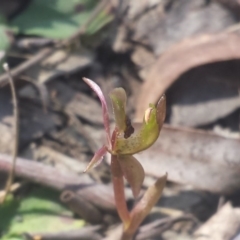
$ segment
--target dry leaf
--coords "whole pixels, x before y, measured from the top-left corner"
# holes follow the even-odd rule
[[[86,50],[82,49],[75,51],[72,53],[62,50],[57,50],[51,55],[47,58],[42,61],[38,64],[29,69],[25,72],[27,76],[31,77],[33,79],[37,79],[39,83],[44,83],[58,76],[70,74],[87,66],[91,64],[93,60],[94,57],[92,53]]]
[[[67,170],[65,171],[70,171],[78,173],[82,173],[86,167],[87,163],[83,160],[87,160],[85,155],[82,154],[80,158],[80,156],[76,159],[75,159],[55,150],[54,149],[47,146],[42,146],[42,145],[35,148],[33,148],[29,149],[33,151],[34,159],[43,162],[47,162],[54,163],[54,167],[61,170],[62,171]]]
[[[49,83],[49,92],[55,91],[56,92],[56,96],[51,99],[57,103],[61,103],[65,108],[66,112],[79,116],[86,120],[95,124],[99,124],[102,125],[103,123],[102,117],[102,112],[100,104],[92,98],[88,96],[88,95],[75,90],[64,83],[57,81],[59,82],[53,82]]]
[[[215,0],[213,1],[218,2],[228,7],[235,13],[239,16],[240,12],[240,2],[237,0]]]
[[[229,240],[233,238],[239,230],[240,226],[240,208],[236,208],[232,207],[230,203],[228,201],[223,207],[198,229],[195,233],[195,238],[193,239],[200,240]]]
[[[202,34],[210,34],[222,32],[223,30],[237,22],[235,17],[231,10],[220,4],[213,1],[206,2],[205,0],[194,0],[196,1],[182,0],[175,1],[165,0],[160,2],[157,6],[150,9],[147,9],[135,19],[135,22],[131,22],[130,29],[131,27],[131,39],[135,42],[139,42],[152,49],[157,56],[165,52],[170,47],[182,40],[190,37]],[[129,9],[130,14],[131,9]]]
[[[240,140],[224,138],[214,134],[202,131],[164,126],[162,130],[159,138],[151,148],[141,153],[136,155],[145,169],[146,174],[158,177],[168,172],[168,180],[180,183],[191,185],[199,189],[206,190],[223,194],[231,193],[239,189],[240,189],[240,147]]]
[[[239,46],[240,36],[233,33],[221,33],[223,34],[209,35],[203,35],[187,39],[178,44],[177,44],[164,53],[155,63],[146,78],[146,82],[143,84],[136,109],[136,120],[140,121],[142,114],[150,102],[151,103],[156,103],[159,98],[174,81],[182,74],[192,68],[205,64],[221,61],[225,61],[240,58],[240,51]]]
[[[140,15],[141,14],[145,11],[154,7],[162,2],[162,0],[144,0],[139,2],[139,1],[134,0],[130,0],[129,2],[129,6],[128,17],[129,19],[133,19]]]
[[[235,111],[240,107],[240,100],[238,91],[239,79],[239,73],[240,61],[228,61],[226,62],[220,62],[195,68],[182,75],[170,88],[167,93],[167,100],[170,104],[168,109],[171,113],[168,120],[171,125],[184,126],[201,126],[212,123],[229,115]],[[238,123],[238,116],[235,120],[237,127]]]
[[[53,188],[60,191],[67,190],[67,189],[72,190],[78,195],[78,194],[98,208],[110,212],[114,212],[115,208],[114,198],[112,190],[112,186],[108,185],[100,184],[95,183],[91,178],[85,174],[79,175],[71,171],[63,171],[46,165],[36,161],[32,161],[22,158],[18,158],[16,164],[16,170],[15,175],[22,178],[27,179],[31,179],[32,182],[40,183],[48,187]],[[0,166],[1,172],[9,172],[11,165],[11,156],[7,155],[0,154]],[[127,192],[127,199],[129,199],[130,192]]]

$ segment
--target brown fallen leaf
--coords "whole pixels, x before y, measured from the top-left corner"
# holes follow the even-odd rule
[[[27,76],[38,80],[38,83],[44,83],[50,80],[59,76],[66,75],[70,74],[87,66],[91,64],[93,60],[93,56],[94,57],[92,53],[84,49],[80,49],[71,53],[63,50],[57,50],[53,52],[50,56],[34,66],[28,69],[25,73]]]
[[[75,172],[76,173],[81,173],[85,170],[87,163],[83,161],[86,159],[86,155],[82,154],[76,159],[72,158],[53,149],[47,146],[37,146],[39,147],[35,147],[33,152],[35,159],[43,161],[53,163],[55,168],[57,169]]]
[[[164,52],[170,47],[182,40],[190,37],[202,34],[209,34],[218,33],[223,31],[237,22],[233,12],[227,7],[215,1],[196,0],[194,1],[182,0],[174,1],[170,0],[158,1],[158,0],[153,3],[158,5],[150,8],[145,4],[144,11],[136,15],[133,22],[130,15],[133,11],[134,5],[129,5],[128,17],[130,18],[131,22],[126,21],[131,30],[131,39],[135,42],[139,42],[143,45],[147,46],[154,51],[155,55],[158,56]]]
[[[55,240],[63,240],[65,239],[72,240],[76,239],[81,240],[100,240],[103,238],[102,237],[98,232],[102,227],[99,225],[95,225],[93,226],[86,226],[81,228],[77,230],[65,231],[54,233],[25,233],[22,235],[26,238],[24,239],[33,240],[39,239],[44,240],[50,240],[48,239]]]
[[[174,224],[183,221],[196,222],[196,218],[195,220],[194,217],[189,214],[183,214],[182,216],[161,218],[153,221],[144,225],[140,226],[138,231],[135,237],[136,240],[157,239],[161,235],[165,235],[164,233],[167,229],[171,228]],[[123,226],[121,224],[119,225],[113,226],[109,229],[108,229],[106,233],[106,237],[102,240],[112,240],[112,239],[116,240],[120,240],[121,235]],[[178,232],[176,233],[175,231],[175,236],[176,234],[178,235],[173,237],[175,238],[169,237],[165,239],[171,239],[177,240],[175,239],[188,240],[193,240],[192,237],[185,235],[181,238],[182,234]]]
[[[63,192],[67,190],[73,191],[75,193],[74,197],[80,196],[87,204],[91,203],[98,209],[111,213],[116,210],[112,187],[112,184],[99,184],[94,181],[88,174],[83,174],[79,175],[73,172],[68,170],[58,169],[39,162],[18,157],[17,159],[16,166],[15,175],[18,177],[29,180],[36,183]],[[2,176],[4,172],[8,172],[11,167],[11,156],[2,154],[0,154],[0,176]],[[132,194],[130,188],[125,188],[126,200],[132,199]]]
[[[213,1],[218,2],[226,6],[232,10],[233,12],[239,16],[240,12],[240,2],[237,0],[215,0]]]
[[[102,113],[101,110],[101,106],[94,99],[83,93],[75,90],[64,83],[57,81],[59,82],[53,82],[49,84],[49,92],[56,91],[56,96],[52,97],[52,101],[62,105],[65,108],[66,112],[77,115],[90,122],[96,124],[103,124],[102,118],[100,117]]]
[[[194,187],[203,190],[208,190],[215,193],[228,194],[232,193],[240,188],[240,139],[232,139],[221,137],[215,134],[202,131],[182,128],[175,128],[168,126],[164,126],[162,130],[159,138],[151,148],[137,155],[137,156],[144,168],[146,173],[147,174],[158,177],[162,175],[166,172],[168,173],[168,180],[184,184],[192,185]]]
[[[240,58],[240,51],[239,47],[240,35],[233,33],[220,33],[222,34],[196,36],[185,40],[173,46],[161,56],[159,58],[153,66],[146,77],[146,81],[143,85],[138,99],[138,103],[136,107],[136,113],[135,117],[136,121],[141,120],[142,114],[147,107],[149,103],[155,103],[171,84],[182,74],[192,68],[205,64],[221,61],[231,60]]]
[[[139,70],[138,74],[142,79],[146,79],[146,77],[153,64],[154,64],[156,60],[156,55],[155,57],[154,53],[142,46],[135,46],[134,50],[131,56],[132,61],[136,64]]]
[[[170,88],[167,92],[167,98],[169,105],[169,109],[170,114],[168,120],[171,125],[192,127],[197,126],[201,126],[213,123],[230,115],[240,107],[238,88],[239,84],[239,73],[240,61],[227,61],[202,66],[192,69],[181,76],[178,79]],[[238,124],[238,117],[234,117],[232,125],[237,126]]]
[[[146,11],[163,2],[160,0],[153,0],[155,1],[148,0],[144,0],[140,2],[135,0],[130,0],[129,2],[129,6],[128,17],[129,19],[133,19],[140,15],[141,14],[145,11]]]
[[[48,133],[54,130],[63,123],[63,118],[58,114],[51,111],[44,113],[41,106],[25,99],[19,99],[20,117],[19,124],[20,124],[19,128],[20,134],[19,139],[20,149],[21,149],[33,140],[38,139],[48,132]],[[0,153],[10,153],[12,148],[11,144],[8,144],[12,142],[14,138],[12,133],[13,119],[12,112],[12,107],[10,104],[10,96],[8,90],[4,88],[0,92],[0,131],[2,136],[0,142]]]
[[[25,99],[22,99],[19,105],[21,110],[20,119],[20,147],[24,146],[32,140],[37,139],[38,139],[44,135],[45,133],[49,133],[54,130],[59,126],[63,125],[63,119],[60,115],[53,112],[54,111],[49,111],[46,113],[43,112],[42,107],[41,105],[35,104]]]
[[[206,222],[196,231],[194,235],[196,240],[209,240],[207,239],[216,240],[229,240],[231,239],[235,236],[238,231],[240,227],[240,208],[234,208],[228,201],[223,207]]]

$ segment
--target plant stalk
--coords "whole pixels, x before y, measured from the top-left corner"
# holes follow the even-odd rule
[[[117,211],[123,223],[124,227],[124,229],[126,229],[130,223],[130,216],[129,211],[128,211],[125,197],[124,188],[123,174],[121,170],[120,164],[118,162],[117,156],[113,155],[111,157],[111,166],[112,178],[114,194]]]

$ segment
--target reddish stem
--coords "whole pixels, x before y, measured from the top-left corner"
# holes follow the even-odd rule
[[[111,155],[111,169],[113,186],[114,194],[115,201],[118,214],[122,221],[124,225],[124,229],[126,229],[130,223],[130,214],[127,208],[126,200],[125,197],[124,186],[123,175],[120,164],[119,165],[118,159],[116,155]],[[111,142],[112,144],[112,149],[114,149],[117,135],[118,134],[118,130],[119,129],[115,128],[112,134]]]
[[[129,211],[128,211],[126,202],[125,197],[124,187],[123,174],[121,170],[121,168],[118,161],[117,156],[113,155],[112,154],[111,161],[111,167],[113,186],[114,194],[116,206],[119,216],[121,219],[124,225],[124,229],[126,229],[130,223],[130,216]]]

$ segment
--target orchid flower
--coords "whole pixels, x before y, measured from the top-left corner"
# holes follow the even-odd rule
[[[83,77],[83,79],[92,89],[97,95],[101,101],[103,118],[106,136],[106,143],[97,151],[88,165],[85,172],[96,166],[100,163],[107,152],[111,153],[111,169],[116,206],[120,217],[124,225],[124,229],[125,239],[127,235],[132,236],[139,225],[149,212],[160,196],[166,181],[166,176],[159,178],[155,185],[151,188],[148,189],[143,197],[131,212],[128,211],[125,199],[124,190],[124,184],[123,177],[125,177],[131,188],[135,198],[139,195],[145,174],[142,166],[138,160],[132,155],[150,147],[158,138],[165,118],[166,106],[165,95],[162,96],[156,105],[152,104],[147,108],[143,117],[143,122],[139,130],[135,132],[130,120],[126,114],[126,106],[127,98],[125,90],[122,88],[115,88],[109,95],[112,105],[115,122],[115,127],[111,135],[110,131],[109,116],[106,100],[100,88],[96,83],[89,79]]]

